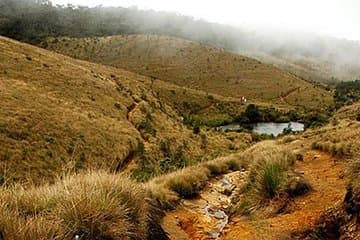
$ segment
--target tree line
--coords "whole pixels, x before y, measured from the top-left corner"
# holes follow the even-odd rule
[[[168,35],[185,38],[229,49],[235,49],[234,41],[230,39],[229,35],[234,29],[217,24],[194,19],[194,18],[173,13],[162,12],[158,12],[151,10],[141,10],[135,7],[126,8],[120,7],[108,7],[98,6],[90,8],[82,6],[66,5],[54,5],[50,0],[0,0],[0,35],[5,36],[33,44],[39,44],[48,36],[90,37],[95,36],[105,36],[123,34],[131,34],[148,33]]]

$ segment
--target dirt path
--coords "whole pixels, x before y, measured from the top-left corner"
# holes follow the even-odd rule
[[[229,222],[221,233],[220,237],[212,236],[211,233],[214,229],[219,232],[216,228],[216,219],[206,216],[203,209],[209,203],[214,206],[220,203],[220,209],[226,209],[226,205],[221,206],[224,201],[216,200],[220,197],[227,201],[228,197],[215,189],[223,179],[218,179],[211,182],[201,195],[199,199],[188,201],[184,201],[177,210],[169,213],[164,220],[164,227],[169,232],[171,239],[219,239],[234,240],[239,239],[243,240],[272,239],[290,239],[290,232],[306,229],[310,227],[324,210],[342,201],[346,190],[346,181],[340,178],[344,165],[340,162],[336,162],[335,159],[324,153],[314,151],[310,151],[305,156],[304,161],[296,163],[295,167],[296,171],[303,173],[305,177],[311,184],[314,190],[303,196],[296,197],[287,214],[281,214],[266,218],[259,213],[249,218],[240,217],[236,217]],[[234,182],[238,188],[245,180],[246,172],[242,173],[242,178],[239,174],[242,172],[236,172],[223,176]]]
[[[305,157],[304,162],[297,162],[296,166],[296,170],[304,173],[305,178],[308,179],[314,190],[303,196],[295,198],[293,206],[289,214],[281,214],[271,218],[264,219],[260,219],[255,216],[251,220],[245,221],[238,218],[234,219],[222,239],[239,239],[238,236],[242,236],[241,239],[270,239],[286,239],[290,237],[290,233],[294,231],[304,230],[312,226],[324,210],[342,201],[346,191],[346,180],[339,178],[343,170],[343,164],[337,162],[327,154],[313,151],[310,151]]]
[[[197,199],[189,200],[184,200],[180,205],[176,211],[169,212],[164,219],[164,228],[170,235],[170,239],[216,239],[220,237],[226,226],[228,224],[229,218],[226,213],[226,210],[230,207],[231,193],[242,186],[246,181],[248,173],[244,168],[243,170],[234,172],[220,176],[210,181],[206,187]]]
[[[278,97],[282,103],[289,104],[286,100],[286,98],[290,96],[293,93],[297,91],[300,91],[301,88],[300,87],[296,87],[292,89],[291,89],[283,94],[282,94]]]

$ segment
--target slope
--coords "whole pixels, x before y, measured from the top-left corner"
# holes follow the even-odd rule
[[[190,88],[204,91],[213,94],[238,98],[244,96],[253,102],[261,102],[282,105],[316,109],[325,108],[332,102],[330,93],[271,65],[264,64],[256,60],[202,44],[177,38],[155,35],[126,35],[97,38],[49,38],[45,46],[49,49],[82,59],[122,68]],[[286,94],[296,89],[287,99]]]
[[[256,144],[242,153],[228,157],[240,162],[245,160],[249,163],[237,170],[214,178],[204,184],[197,198],[186,199],[174,210],[167,213],[163,223],[164,229],[169,232],[171,239],[337,239],[358,239],[360,232],[358,221],[359,217],[359,151],[360,143],[359,138],[360,122],[345,118],[335,124],[329,124],[325,127],[307,131],[301,134],[290,136],[286,136],[275,141],[264,141]],[[249,197],[252,193],[248,191],[252,184],[265,184],[257,178],[254,171],[260,162],[284,160],[281,150],[288,154],[296,154],[296,159],[291,160],[291,170],[297,179],[303,179],[311,187],[305,192],[301,188],[289,195],[280,191],[275,197],[270,200]],[[291,185],[283,184],[284,188],[295,189]],[[286,176],[285,182],[292,178],[291,174]],[[241,211],[246,207],[248,211]],[[250,198],[252,202],[246,203]]]
[[[159,172],[159,160],[165,157],[163,143],[167,143],[166,154],[173,158],[182,159],[184,166],[231,151],[228,146],[235,143],[243,147],[247,144],[240,137],[233,142],[227,139],[225,134],[208,131],[195,134],[183,124],[176,112],[168,105],[157,98],[150,89],[151,82],[149,78],[123,70],[77,60],[2,37],[0,37],[0,99],[1,103],[0,114],[0,169],[1,181],[9,183],[20,180],[39,182],[53,180],[61,175],[86,169],[104,169],[108,171],[120,171],[131,161],[141,163],[142,168],[151,169],[148,178]],[[177,167],[168,162],[167,172]],[[173,89],[171,85],[156,83],[169,89]]]

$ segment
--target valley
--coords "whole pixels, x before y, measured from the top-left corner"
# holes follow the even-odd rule
[[[229,41],[236,35],[219,36],[216,28],[213,33],[218,37],[206,40],[203,35],[188,37],[186,31],[170,34],[174,29],[159,30],[163,20],[155,24],[141,25],[142,20],[147,19],[149,11],[95,7],[54,6],[47,2],[8,3],[0,6],[4,11],[0,16],[0,240],[72,240],[199,240],[212,239],[226,240],[247,239],[287,240],[291,239],[324,240],[360,239],[360,81],[348,81],[330,85],[314,82],[313,77],[327,83],[330,74],[339,76],[340,72],[309,54],[309,60],[294,62],[280,54],[276,60],[252,55],[238,55]],[[108,25],[102,23],[118,12],[122,13]],[[41,11],[44,19],[52,19],[47,26],[38,21]],[[198,26],[216,26],[205,22],[188,20]],[[25,26],[23,16],[34,12]],[[63,20],[57,23],[49,12]],[[343,77],[354,76],[345,69]],[[150,11],[155,16],[168,15]],[[12,17],[12,6],[18,10]],[[136,13],[143,17],[134,21]],[[93,27],[87,20],[93,19]]]

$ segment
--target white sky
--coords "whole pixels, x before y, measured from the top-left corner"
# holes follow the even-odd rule
[[[100,5],[109,6],[137,6],[141,9],[151,9],[175,12],[214,22],[229,24],[237,26],[248,26],[263,27],[280,30],[291,30],[311,32],[328,35],[340,38],[345,38],[353,40],[360,40],[360,0],[220,0],[126,0],[52,0],[53,3],[60,4],[71,3],[75,5],[92,6]]]

